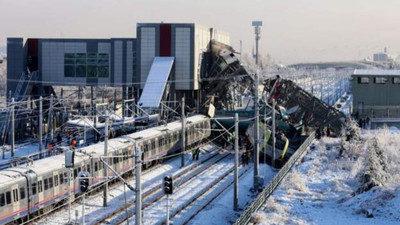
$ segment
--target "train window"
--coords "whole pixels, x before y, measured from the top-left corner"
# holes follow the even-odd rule
[[[18,197],[18,189],[14,189],[13,192],[13,198],[14,202],[17,202],[19,200]]]
[[[25,199],[25,189],[26,188],[22,187],[20,189],[20,196],[21,200],[24,199]]]
[[[53,177],[50,177],[49,180],[49,188],[52,188],[53,186]]]
[[[60,185],[64,183],[64,176],[62,172],[59,177],[59,181]]]
[[[74,178],[76,178],[78,173],[78,170],[76,169],[74,169]]]
[[[160,140],[159,138],[158,145],[160,149],[163,145],[163,138],[161,138]]]
[[[5,197],[4,193],[1,193],[0,196],[0,207],[1,207],[5,205]]]
[[[151,143],[151,149],[155,149],[155,140],[152,140]]]
[[[7,192],[6,193],[6,204],[10,204],[11,202],[11,192],[9,191]]]
[[[78,173],[81,172],[82,168],[80,167],[78,167]]]
[[[87,164],[87,168],[86,166],[87,169],[87,172],[90,173],[90,164]]]
[[[43,181],[42,180],[38,182],[38,191],[39,193],[43,192]]]
[[[95,162],[94,165],[94,171],[97,172],[98,170],[98,162]]]
[[[49,189],[48,179],[44,179],[44,189],[45,191]]]
[[[55,175],[54,178],[54,185],[55,187],[58,186],[58,180],[59,182],[58,177],[58,175]]]
[[[37,183],[32,183],[32,195],[36,195],[37,191]]]

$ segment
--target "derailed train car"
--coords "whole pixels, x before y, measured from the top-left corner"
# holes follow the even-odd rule
[[[36,161],[29,165],[15,167],[0,171],[0,224],[9,224],[20,223],[38,215],[49,211],[53,208],[66,202],[68,198],[69,188],[72,193],[72,198],[79,194],[79,189],[78,182],[74,179],[68,183],[69,169],[64,167],[65,159],[64,155],[58,155],[51,157]],[[169,154],[175,153],[180,149],[181,131],[181,122],[177,121],[165,125],[152,128],[128,135],[123,136],[109,140],[108,144],[109,148],[109,156],[120,156],[118,157],[110,158],[108,162],[114,169],[120,173],[132,172],[135,166],[133,155],[135,151],[133,143],[137,143],[142,152],[141,159],[145,162],[144,166],[147,167]],[[103,175],[103,165],[100,161],[100,157],[104,154],[104,143],[99,143],[81,149],[75,153],[75,162],[73,170],[73,177],[76,178],[79,172],[84,170],[90,172],[90,187],[93,188],[104,182]],[[200,115],[187,117],[186,132],[186,137],[188,149],[196,146],[210,136],[210,121],[208,117]],[[109,176],[113,176],[112,171],[108,170]]]

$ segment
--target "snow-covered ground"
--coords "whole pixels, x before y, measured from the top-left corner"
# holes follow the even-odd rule
[[[400,132],[387,129],[382,130],[362,131],[362,141],[354,141],[345,144],[345,149],[341,155],[340,150],[342,142],[341,138],[324,138],[316,142],[316,148],[310,151],[301,162],[294,166],[292,170],[263,206],[259,212],[253,215],[258,224],[365,224],[383,224],[388,225],[400,224],[400,149]],[[366,187],[365,178],[369,178],[379,185],[362,193],[362,188]],[[374,148],[374,137],[378,144]]]
[[[188,224],[209,225],[225,225],[231,224],[236,221],[240,214],[233,211],[233,188],[231,187],[224,192],[217,198],[208,206],[192,219]],[[250,191],[253,185],[253,168],[251,164],[251,169],[244,174],[239,180],[239,209],[245,209],[247,205],[251,204],[251,203],[258,194]],[[273,168],[266,164],[260,164],[260,175],[264,176],[264,180],[266,185],[270,181],[277,172],[278,171],[271,169]]]

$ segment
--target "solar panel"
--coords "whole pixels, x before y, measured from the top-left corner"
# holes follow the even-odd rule
[[[163,95],[168,78],[171,72],[172,67],[174,62],[174,57],[155,57],[145,84],[139,102],[143,108],[158,108]]]

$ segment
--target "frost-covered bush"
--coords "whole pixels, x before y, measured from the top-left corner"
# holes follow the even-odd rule
[[[365,162],[365,166],[363,170],[360,175],[360,186],[356,193],[361,193],[367,191],[376,186],[383,186],[390,177],[390,174],[388,170],[387,158],[383,149],[379,146],[377,138],[373,137],[368,143],[368,148],[366,152]]]
[[[309,190],[306,183],[307,183],[306,179],[302,177],[300,173],[298,171],[294,171],[290,173],[289,173],[285,181],[284,182],[283,188],[287,190],[292,189],[294,189],[301,192],[306,192]]]
[[[259,212],[254,213],[252,215],[251,222],[255,224],[262,224],[268,221],[266,217],[265,213]]]

